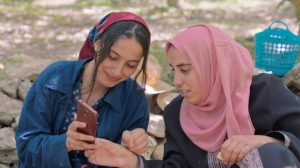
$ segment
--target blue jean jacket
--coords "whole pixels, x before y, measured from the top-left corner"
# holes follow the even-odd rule
[[[81,61],[59,61],[48,66],[40,75],[36,80],[29,91],[24,103],[21,114],[19,124],[16,131],[16,136],[17,150],[19,158],[19,167],[47,167],[51,168],[56,167],[72,167],[70,160],[71,159],[66,147],[66,129],[61,129],[64,127],[67,114],[74,104],[73,92],[76,82],[81,74],[80,71],[86,60]],[[125,130],[131,130],[137,128],[142,128],[147,129],[149,117],[147,99],[142,89],[137,85],[135,85],[135,81],[130,78],[111,88],[103,100],[103,105],[100,109],[96,109],[99,114],[97,132],[97,137],[104,138],[117,143],[121,141],[122,132]]]

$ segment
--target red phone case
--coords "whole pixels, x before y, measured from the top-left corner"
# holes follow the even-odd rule
[[[90,135],[94,137],[96,137],[96,131],[98,115],[97,111],[95,110],[87,104],[81,100],[79,100],[81,99],[77,100],[77,119],[78,121],[86,123],[86,127],[84,128],[78,128],[78,131],[85,134]]]

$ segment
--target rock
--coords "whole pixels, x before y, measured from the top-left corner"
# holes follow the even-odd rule
[[[160,115],[152,114],[150,112],[150,118],[147,132],[152,135],[159,138],[164,138],[165,136],[165,124],[163,118],[164,117]]]
[[[20,115],[19,115],[15,118],[15,122],[10,126],[14,129],[16,129],[18,125],[20,117]]]
[[[50,59],[32,58],[28,56],[24,57],[22,62],[31,62],[29,63],[18,64],[18,66],[15,66],[7,67],[6,72],[12,78],[26,79],[30,77],[31,75],[35,76],[35,74],[40,74],[49,64],[53,63],[54,60]]]
[[[146,160],[150,160],[151,158],[151,156],[157,144],[157,143],[154,137],[150,136],[149,137],[149,141],[150,139],[149,144],[147,149],[142,155]]]
[[[12,128],[8,127],[4,127],[6,128],[1,128],[0,131],[0,152],[1,150],[0,154],[3,151],[15,150],[16,148],[15,136],[15,132]]]
[[[1,164],[0,162],[0,168],[10,168],[10,166],[5,164]]]
[[[298,89],[299,91],[300,89],[300,64],[297,64],[294,68],[287,73],[282,79],[285,84],[290,87],[292,87],[292,86]]]
[[[16,78],[13,78],[13,79],[1,82],[0,87],[1,91],[7,95],[12,98],[17,98],[17,89],[20,83],[20,79]]]
[[[165,142],[164,141],[160,143],[159,143],[154,150],[152,154],[152,158],[155,160],[162,160],[163,158],[164,150],[164,146]]]
[[[10,115],[11,115],[15,118],[16,117],[20,114],[23,103],[22,101],[14,99],[11,98],[1,92],[0,93],[0,100],[1,104],[0,108],[0,112],[3,113]]]
[[[22,82],[20,84],[18,88],[17,93],[19,98],[24,101],[27,94],[29,90],[32,85],[32,84],[29,79],[27,79]]]
[[[2,125],[9,126],[13,123],[14,119],[13,115],[7,114],[9,113],[0,112],[0,124]]]
[[[13,164],[17,162],[18,160],[18,159],[17,155],[16,150],[10,150],[6,151],[0,151],[0,163],[9,164]]]

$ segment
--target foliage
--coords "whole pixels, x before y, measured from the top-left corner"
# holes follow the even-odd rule
[[[153,43],[152,43],[150,47],[150,53],[157,59],[160,64],[162,68],[161,79],[166,82],[170,84],[172,83],[171,79],[170,79],[169,75],[171,71],[171,69],[165,55],[163,47],[160,46],[160,45]]]
[[[277,8],[281,7],[284,3],[288,1],[288,2],[292,3],[295,9],[296,14],[297,22],[300,22],[300,0],[281,0],[277,7]]]

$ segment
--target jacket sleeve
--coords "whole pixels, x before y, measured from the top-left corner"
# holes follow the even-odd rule
[[[51,108],[51,99],[48,94],[49,90],[42,85],[40,79],[37,79],[31,88],[25,100],[20,117],[20,120],[16,132],[16,138],[17,150],[19,158],[19,167],[44,167],[42,168],[51,167],[71,167],[70,164],[68,154],[66,147],[66,134],[58,135],[54,135],[52,132],[54,123]]]
[[[145,94],[143,89],[136,83],[136,85],[132,84],[131,88],[127,89],[131,92],[129,96],[124,101],[128,102],[127,106],[124,108],[128,109],[126,115],[128,116],[124,118],[126,125],[124,128],[126,130],[132,130],[138,128],[142,128],[146,130],[147,130],[148,125],[149,121],[149,111],[147,98]]]
[[[299,97],[294,94],[277,78],[273,77],[271,81],[271,85],[268,90],[268,95],[266,103],[267,110],[270,115],[272,126],[272,131],[268,132],[266,135],[282,140],[287,147],[294,153],[296,157],[300,160],[300,101]]]

